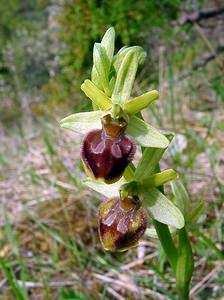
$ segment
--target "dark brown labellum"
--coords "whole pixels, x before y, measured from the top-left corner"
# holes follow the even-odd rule
[[[89,174],[96,179],[102,179],[107,183],[112,183],[119,180],[128,164],[132,161],[136,150],[135,144],[130,137],[126,136],[123,132],[123,128],[119,128],[119,124],[109,123],[105,125],[102,121],[103,126],[102,129],[93,130],[86,134],[83,141],[81,150],[81,154],[84,165],[87,172]]]
[[[114,198],[105,202],[100,206],[99,211],[99,233],[101,242],[105,250],[115,252],[120,252],[128,250],[130,248],[137,246],[140,239],[144,233],[147,227],[147,221],[148,219],[146,210],[142,207],[139,202],[136,205],[136,201],[131,201],[130,196],[126,199],[122,200],[119,198]]]

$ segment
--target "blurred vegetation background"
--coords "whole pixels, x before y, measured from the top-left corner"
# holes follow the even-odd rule
[[[162,163],[162,168],[172,167],[180,173],[194,204],[205,203],[200,222],[192,230],[191,238],[196,264],[191,290],[192,299],[224,299],[224,243],[223,238],[224,154],[224,5],[222,0],[163,0],[159,1],[145,0],[138,1],[80,0],[0,0],[0,220],[0,299],[97,299],[176,299],[173,279],[162,250],[157,241],[145,236],[139,247],[124,254],[109,254],[102,250],[97,233],[97,206],[101,198],[82,187],[81,180],[85,175],[79,158],[79,148],[81,137],[59,128],[58,121],[66,115],[90,108],[90,102],[80,90],[80,85],[85,78],[90,78],[93,42],[100,40],[108,27],[114,26],[117,34],[116,43],[117,50],[124,45],[141,45],[148,54],[145,65],[139,71],[133,95],[138,95],[151,89],[159,89],[161,99],[144,112],[145,116],[155,127],[175,131],[176,137]]]

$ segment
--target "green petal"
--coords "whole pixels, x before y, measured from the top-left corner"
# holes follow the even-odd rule
[[[135,116],[130,116],[129,121],[129,123],[126,132],[127,134],[132,136],[138,144],[144,147],[167,148],[169,144],[169,140],[162,134],[156,129],[137,117]]]
[[[81,86],[82,91],[102,110],[109,110],[112,106],[112,102],[110,98],[93,84],[90,80],[85,80],[83,84]]]
[[[144,177],[143,180],[140,177],[138,181],[134,180],[131,180],[125,184],[121,186],[121,190],[125,192],[130,192],[133,194],[137,194],[141,192],[144,188],[147,189],[151,187],[158,187],[170,181],[171,180],[178,178],[178,173],[171,169],[168,169],[161,172],[157,173],[156,173],[148,177]]]
[[[184,218],[182,214],[178,208],[156,188],[143,188],[141,192],[141,194],[143,198],[143,202],[145,206],[147,206],[149,212],[152,218],[164,224],[170,225],[178,229],[181,229],[184,225]]]
[[[162,185],[170,181],[178,178],[178,173],[176,172],[172,169],[168,169],[163,171],[152,175],[148,177],[145,177],[145,175],[143,180],[140,180],[140,182],[142,185],[143,186],[157,187]]]
[[[73,114],[65,118],[60,121],[60,126],[64,128],[69,129],[78,133],[84,134],[93,129],[98,129],[102,128],[100,117],[101,117],[102,113],[101,111],[95,111],[91,112],[85,112],[81,113]]]
[[[129,101],[125,103],[124,108],[125,112],[126,112],[129,114],[135,114],[139,112],[146,107],[155,100],[159,98],[159,94],[158,91],[154,90],[152,90],[138,97],[134,98]]]

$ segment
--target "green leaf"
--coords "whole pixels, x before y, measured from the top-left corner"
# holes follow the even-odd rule
[[[87,178],[83,180],[83,184],[97,192],[102,195],[108,198],[119,197],[119,190],[122,184],[126,183],[125,179],[122,177],[120,180],[112,184],[105,184],[105,183],[101,181],[97,181],[90,178]]]
[[[186,190],[184,186],[180,180],[176,180],[172,182],[171,181],[171,185],[172,191],[176,199],[177,205],[181,211],[184,216],[186,221],[188,220],[190,205],[190,199]]]
[[[169,140],[162,134],[156,129],[137,117],[135,116],[130,116],[128,126],[126,132],[127,134],[132,136],[138,144],[144,147],[167,148],[169,144]]]
[[[81,86],[82,91],[86,94],[86,96],[90,98],[101,110],[109,110],[112,106],[112,102],[110,98],[93,84],[90,80],[85,80],[83,84]]]
[[[111,96],[111,92],[109,84],[109,79],[110,63],[105,51],[105,50],[101,45],[100,43],[96,43],[94,44],[93,53],[93,63],[98,75],[98,81],[100,81],[101,82],[105,93],[109,96]]]
[[[101,129],[102,127],[100,118],[103,112],[99,111],[94,111],[92,112],[85,112],[81,113],[73,114],[65,118],[60,121],[60,126],[64,128],[69,129],[78,133],[84,134],[93,129]]]
[[[101,43],[102,48],[104,48],[109,61],[111,66],[111,64],[113,59],[115,43],[115,31],[113,27],[110,27],[106,32],[103,37]]]
[[[112,99],[113,103],[120,103],[122,104],[126,102],[130,96],[133,85],[135,78],[138,66],[138,61],[136,53],[132,50],[127,53],[124,58],[118,71],[116,80],[112,96]]]
[[[124,104],[124,111],[128,113],[129,114],[135,114],[139,112],[143,109],[145,108],[151,103],[159,98],[159,94],[158,91],[154,90],[152,90],[142,95],[132,99]]]
[[[141,191],[141,195],[143,198],[143,202],[145,206],[147,206],[149,212],[152,218],[164,224],[170,225],[178,229],[182,228],[184,225],[184,218],[182,214],[178,208],[163,194],[157,189],[155,188],[143,188]]]
[[[144,150],[143,155],[136,169],[134,176],[134,180],[136,180],[138,181],[148,177],[157,171],[158,164],[166,149],[152,148],[147,148],[145,149]],[[172,134],[167,134],[166,136],[170,142],[172,140],[173,136]]]

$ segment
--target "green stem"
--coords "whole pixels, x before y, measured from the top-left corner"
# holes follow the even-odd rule
[[[174,272],[175,272],[176,266],[177,254],[177,250],[174,245],[172,237],[169,230],[168,226],[159,222],[155,220],[154,221],[154,225],[158,236],[164,251],[171,266]]]
[[[154,219],[154,225],[158,236],[164,251],[170,264],[172,269],[175,274],[177,291],[179,300],[189,300],[189,287],[194,268],[194,264],[193,255],[191,247],[186,228],[185,227],[179,230],[178,235],[179,233],[179,237],[178,250],[174,245],[172,237],[169,230],[168,226],[159,222]],[[159,188],[162,193],[164,193],[164,189],[162,184]],[[158,163],[157,169],[160,173],[160,167]]]
[[[177,290],[179,298],[179,300],[189,300],[189,288],[191,279],[194,269],[194,263],[192,250],[188,236],[186,228],[185,227],[180,230],[179,231],[179,236],[178,255],[176,269],[176,280]]]

